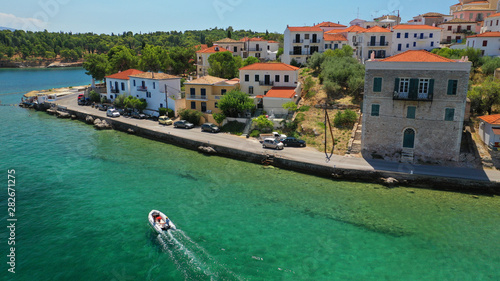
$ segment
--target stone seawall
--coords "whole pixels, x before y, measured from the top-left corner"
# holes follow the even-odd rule
[[[210,147],[217,151],[215,155],[258,164],[262,164],[266,163],[276,167],[312,175],[324,177],[334,180],[342,180],[383,184],[387,186],[404,186],[425,188],[448,191],[478,194],[500,195],[500,182],[495,182],[474,180],[470,180],[459,178],[449,178],[403,173],[384,171],[362,170],[339,168],[319,164],[304,162],[278,157],[269,156],[265,154],[247,151],[235,148],[218,145],[194,140],[156,131],[122,122],[117,119],[109,118],[80,112],[68,109],[67,112],[75,117],[79,120],[85,122],[88,115],[106,121],[116,130],[190,149],[199,151],[201,147]]]

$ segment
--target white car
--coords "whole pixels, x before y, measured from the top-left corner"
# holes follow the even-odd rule
[[[267,138],[262,142],[263,148],[272,148],[280,150],[282,150],[284,147],[283,143],[280,142],[280,141],[273,138]]]
[[[108,109],[106,114],[107,114],[108,117],[120,117],[120,113],[115,109]]]

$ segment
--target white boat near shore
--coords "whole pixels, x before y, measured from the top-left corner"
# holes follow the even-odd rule
[[[171,230],[176,230],[176,226],[173,223],[165,214],[160,211],[156,210],[152,210],[149,214],[148,216],[148,220],[150,224],[150,225],[156,232],[160,234],[166,231]]]

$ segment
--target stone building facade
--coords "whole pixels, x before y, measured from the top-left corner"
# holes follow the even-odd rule
[[[365,86],[363,106],[362,153],[365,158],[381,158],[394,161],[430,163],[438,163],[442,161],[459,161],[461,141],[466,105],[467,90],[471,63],[464,59],[460,61],[452,60],[435,55],[423,50],[418,51],[409,51],[381,60],[371,60],[366,62]]]

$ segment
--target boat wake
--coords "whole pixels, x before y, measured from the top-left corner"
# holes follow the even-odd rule
[[[175,231],[169,231],[158,234],[157,238],[164,251],[168,253],[171,259],[175,264],[178,270],[184,274],[185,280],[244,280],[235,274],[216,261],[213,257],[210,256],[206,250],[195,242],[181,230],[177,230]]]

